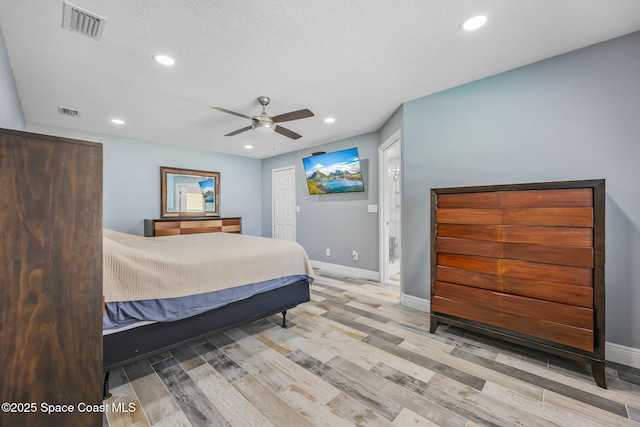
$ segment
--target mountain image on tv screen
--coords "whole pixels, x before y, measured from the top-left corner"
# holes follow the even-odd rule
[[[360,192],[364,191],[364,186],[358,152],[357,148],[348,149],[304,158],[303,161],[309,194],[323,194],[353,192]]]

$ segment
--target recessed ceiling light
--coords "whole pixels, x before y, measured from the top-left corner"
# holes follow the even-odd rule
[[[324,122],[327,123],[333,123],[335,122],[335,118],[332,117],[328,117],[324,119]]]
[[[254,148],[254,146],[250,144],[248,144],[244,146],[245,149],[250,150]]]
[[[121,119],[112,119],[111,121],[112,123],[120,125],[125,123],[125,121]]]
[[[477,29],[483,26],[487,21],[487,17],[484,15],[476,15],[466,20],[461,24],[460,28],[465,31],[472,31]]]
[[[153,58],[155,61],[161,64],[170,66],[175,64],[175,60],[167,55],[160,54],[158,55],[154,55]]]

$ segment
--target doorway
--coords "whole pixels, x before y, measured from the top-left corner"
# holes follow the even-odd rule
[[[295,198],[295,166],[289,166],[272,170],[272,237],[276,239],[296,241],[295,216],[296,201]]]
[[[380,226],[380,282],[401,286],[401,259],[402,255],[401,228],[401,140],[399,130],[379,147],[379,178],[380,182],[379,189],[380,212],[379,216]]]

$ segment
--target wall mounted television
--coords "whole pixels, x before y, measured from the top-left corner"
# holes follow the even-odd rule
[[[309,194],[323,194],[357,192],[364,192],[364,186],[359,158],[358,148],[352,148],[329,153],[320,154],[308,157],[303,159],[303,163]]]

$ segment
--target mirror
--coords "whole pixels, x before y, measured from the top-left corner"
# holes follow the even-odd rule
[[[161,218],[180,217],[192,217],[219,216],[219,199],[220,173],[196,170],[161,167]]]

